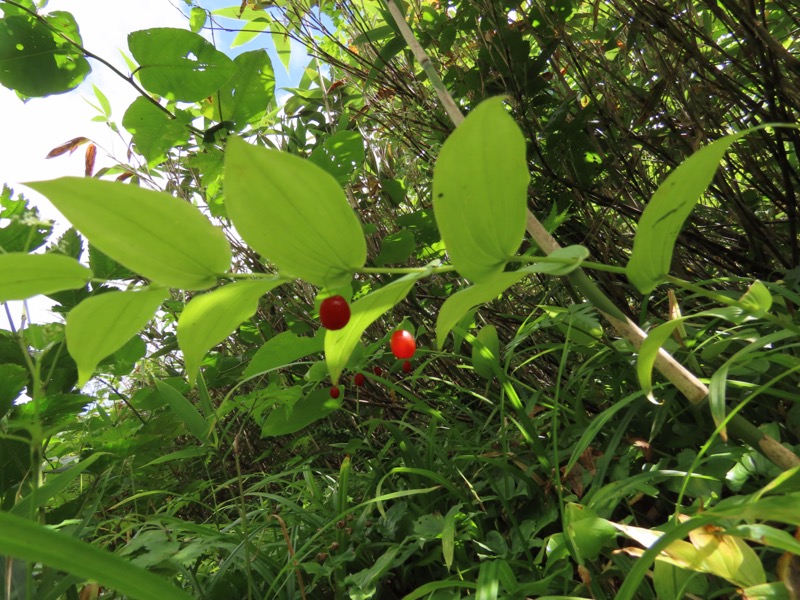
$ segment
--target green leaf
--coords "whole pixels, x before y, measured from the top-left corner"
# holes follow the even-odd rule
[[[224,85],[236,73],[236,68],[232,60],[201,36],[190,31],[172,28],[153,28],[131,33],[128,37],[128,43],[131,53],[140,66],[137,72],[143,87],[148,91],[171,100],[191,102],[198,101],[210,96]]]
[[[44,484],[39,487],[33,492],[19,499],[10,512],[21,517],[32,517],[37,508],[43,506],[51,499],[65,491],[74,480],[105,453],[98,452],[82,460],[69,468],[64,472],[57,475],[48,475]]]
[[[285,407],[278,406],[270,414],[262,425],[261,437],[271,437],[293,433],[337,410],[341,406],[342,398],[334,399],[330,397],[329,389],[320,388],[300,398],[294,405]]]
[[[458,291],[447,299],[442,306],[437,317],[436,330],[437,348],[441,350],[448,334],[453,328],[472,308],[495,299],[504,291],[524,278],[528,274],[523,271],[502,273],[489,280]]]
[[[0,364],[0,419],[2,419],[22,392],[28,383],[29,379],[29,375],[27,370],[21,366],[13,364]]]
[[[193,386],[204,355],[212,348],[224,340],[244,321],[250,318],[258,308],[259,299],[284,281],[278,278],[235,282],[204,294],[193,297],[185,307],[179,318],[177,328],[177,340],[184,355],[186,375]]]
[[[599,515],[589,508],[572,502],[566,504],[564,515],[564,525],[567,542],[580,565],[587,560],[594,560],[599,556],[604,546],[616,537],[616,529],[610,522],[599,517]]]
[[[292,52],[291,41],[288,34],[277,31],[272,31],[272,39],[277,53],[288,74],[289,72]]]
[[[212,119],[219,122],[232,121],[239,130],[243,129],[249,124],[255,124],[263,118],[274,99],[275,78],[271,61],[265,50],[256,50],[240,54],[234,61],[238,70],[235,76],[226,83],[212,99],[213,114]]]
[[[732,144],[752,130],[749,130],[724,137],[702,148],[690,156],[674,170],[659,187],[647,205],[637,226],[631,258],[626,267],[627,278],[643,293],[648,293],[664,280],[669,271],[675,243],[684,223],[710,184],[722,158]]]
[[[739,300],[739,301],[753,317],[762,318],[770,309],[773,303],[773,299],[767,287],[760,281],[756,280],[749,287],[747,291]]]
[[[78,365],[79,385],[86,383],[92,376],[96,367],[102,359],[118,350],[146,325],[160,305],[168,296],[168,291],[161,289],[148,290],[141,291],[128,291],[110,292],[87,298],[70,311],[67,317],[66,330],[67,346],[70,354]]]
[[[43,23],[29,15],[11,15],[0,20],[0,83],[24,96],[39,97],[67,92],[78,86],[90,72],[90,65],[81,52]],[[55,29],[62,31],[78,44],[82,42],[74,18],[68,12],[55,12],[43,18]]]
[[[230,264],[231,254],[229,245],[222,230],[213,226],[200,211],[189,203],[165,193],[146,190],[130,185],[93,179],[68,177],[54,180],[31,183],[26,185],[47,196],[56,207],[93,245],[113,259],[137,273],[165,286],[192,290],[209,288],[216,283],[217,275],[226,271]]]
[[[197,33],[202,30],[206,22],[207,18],[207,13],[205,9],[198,7],[193,7],[190,12],[190,20],[189,18],[190,29],[193,33]]]
[[[226,206],[228,214],[242,238],[255,250],[274,263],[286,276],[299,277],[320,287],[336,288],[348,285],[354,270],[362,267],[366,259],[366,244],[360,224],[337,182],[326,172],[308,161],[286,153],[252,146],[238,138],[231,138],[227,146],[225,162]]]
[[[0,255],[0,302],[15,300],[23,300],[41,294],[48,294],[64,290],[82,288],[88,283],[92,275],[91,271],[72,258],[59,254],[35,254],[9,253]]]
[[[340,131],[326,138],[321,145],[317,146],[311,154],[308,159],[322,168],[332,175],[341,186],[347,184],[356,170],[365,160],[364,142],[362,136],[354,131]]]
[[[456,527],[455,519],[460,514],[462,504],[458,503],[450,508],[444,518],[442,530],[442,550],[444,562],[448,572],[451,568],[454,560]]]
[[[139,96],[130,106],[124,114],[122,124],[131,133],[138,152],[147,159],[149,165],[154,166],[165,160],[169,151],[174,147],[187,143],[189,139],[189,129],[187,128],[190,118],[185,118],[183,111],[179,111],[179,115],[184,118],[172,119],[146,99]]]
[[[138,600],[191,600],[192,596],[175,587],[162,578],[115,555],[47,527],[8,513],[0,512],[0,554],[33,563],[39,563],[87,580],[95,581],[128,597]]]
[[[279,334],[266,342],[256,353],[244,373],[245,378],[270,371],[276,368],[288,365],[297,360],[309,355],[318,353],[323,350],[323,336],[319,335],[313,338],[297,335],[288,331]]]
[[[800,513],[797,509],[800,504],[800,492],[793,492],[780,495],[757,498],[752,496],[744,497],[740,496],[733,498],[710,509],[709,513],[716,515],[739,520],[746,520],[775,521],[800,527]]]
[[[414,233],[406,229],[395,233],[387,235],[381,242],[381,248],[379,253],[374,260],[374,263],[379,266],[402,263],[409,258],[414,251],[416,243]]]
[[[184,423],[188,431],[202,443],[206,443],[209,435],[210,425],[189,400],[169,384],[155,378],[154,382],[158,395]]]
[[[404,298],[412,288],[417,279],[425,275],[422,273],[411,273],[359,299],[351,304],[351,318],[347,325],[339,330],[325,332],[324,346],[328,370],[333,384],[337,385],[339,378],[347,363],[349,358],[367,327]]]
[[[476,282],[484,282],[501,273],[508,259],[518,250],[525,231],[527,203],[527,188],[530,178],[527,167],[524,138],[517,125],[504,109],[501,98],[492,98],[481,103],[450,136],[443,145],[436,163],[433,181],[433,200],[435,217],[452,263],[463,276]]]
[[[479,332],[476,339],[473,343],[472,352],[472,361],[475,372],[484,379],[490,380],[496,375],[500,374],[500,365],[499,361],[500,353],[500,346],[496,328],[492,325],[486,325]]]

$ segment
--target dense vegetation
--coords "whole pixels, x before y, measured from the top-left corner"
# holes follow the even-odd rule
[[[4,188],[0,202],[0,302],[48,295],[64,322],[0,329],[0,596],[11,599],[454,598],[800,598],[800,359],[798,197],[800,190],[800,7],[791,1],[479,0],[243,2],[212,12],[185,0],[186,28],[137,31],[127,39],[128,73],[95,56],[71,15],[19,0],[0,2],[0,82],[24,99],[68,92],[82,83],[95,59],[137,88],[140,95],[117,123],[101,90],[95,90],[99,118],[131,139],[130,153],[96,170],[97,145],[79,137],[51,151],[52,156],[85,149],[86,176],[28,184],[49,198],[74,227],[57,237],[20,190]],[[288,68],[292,39],[305,45],[312,61],[278,103],[269,44]],[[236,31],[233,48],[214,48],[209,32]]]

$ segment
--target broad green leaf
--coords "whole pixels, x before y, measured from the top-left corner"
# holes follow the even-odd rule
[[[499,577],[500,560],[485,560],[480,563],[477,585],[476,596],[476,600],[498,600],[500,584]]]
[[[726,530],[725,533],[749,540],[761,544],[800,556],[800,541],[785,531],[763,524],[742,524]]]
[[[141,291],[116,291],[93,296],[84,300],[68,313],[66,327],[66,335],[68,351],[78,365],[79,383],[81,386],[90,379],[96,367],[102,359],[118,350],[146,325],[161,304],[169,295],[165,289],[149,289]]]
[[[260,11],[260,17],[248,21],[247,26],[239,30],[230,44],[231,49],[241,46],[251,41],[269,29],[275,24],[270,15],[265,11]]]
[[[424,275],[421,273],[411,273],[355,301],[351,306],[351,318],[347,325],[339,330],[326,332],[324,345],[327,366],[333,384],[337,386],[339,378],[347,363],[349,358],[367,327],[398,303],[409,293],[417,279]]]
[[[626,267],[627,278],[643,293],[648,293],[661,283],[669,271],[675,243],[684,223],[712,181],[721,160],[731,145],[751,130],[724,137],[702,148],[690,156],[674,170],[659,187],[647,205],[640,219],[636,230],[631,258]]]
[[[230,265],[231,253],[229,245],[222,230],[213,226],[200,211],[189,203],[165,193],[146,190],[135,186],[87,178],[66,177],[54,180],[26,184],[46,196],[67,219],[97,248],[127,268],[164,286],[193,290],[211,287],[217,281],[217,275],[226,271]]]
[[[527,189],[530,178],[527,167],[524,137],[516,124],[504,108],[501,98],[492,98],[481,103],[446,140],[437,159],[433,179],[433,201],[435,217],[452,263],[463,276],[477,283],[484,282],[501,273],[506,262],[518,250],[525,231],[527,204]]]
[[[29,373],[25,368],[19,365],[11,364],[0,364],[0,419],[2,419],[22,392],[28,383],[29,379]]]
[[[236,67],[231,59],[198,34],[186,30],[171,28],[152,28],[131,33],[128,37],[128,44],[132,55],[139,65],[137,72],[143,87],[148,91],[171,100],[194,102],[210,96],[224,85],[236,73]]]
[[[192,297],[179,317],[177,328],[177,339],[184,356],[186,373],[190,382],[193,386],[203,358],[209,350],[224,340],[244,321],[250,318],[258,308],[259,299],[284,281],[278,278],[230,283],[210,292]]]
[[[48,475],[44,484],[37,488],[34,493],[30,493],[18,500],[11,509],[10,512],[21,517],[33,517],[35,509],[44,505],[52,498],[67,490],[74,480],[105,453],[97,452],[68,468],[65,472],[55,475]]]
[[[356,170],[365,160],[364,140],[358,132],[346,130],[338,132],[325,139],[309,156],[309,160],[322,168],[332,175],[341,186],[347,184]]]
[[[124,114],[122,124],[131,134],[137,151],[147,159],[149,165],[154,166],[165,160],[169,151],[174,147],[187,143],[189,139],[189,130],[187,126],[192,118],[186,118],[184,111],[178,111],[179,118],[172,119],[146,99],[139,96],[130,106]]]
[[[39,563],[79,577],[85,580],[95,581],[130,598],[138,600],[191,600],[192,596],[175,587],[160,577],[120,557],[47,527],[8,513],[0,512],[0,554],[33,563]]]
[[[291,41],[288,34],[277,31],[272,31],[272,39],[277,53],[282,63],[286,70],[287,74],[289,73],[292,52]]]
[[[569,262],[536,262],[516,271],[500,273],[491,279],[459,291],[448,298],[440,309],[437,319],[436,330],[437,348],[442,349],[447,336],[452,329],[470,310],[479,305],[495,299],[504,291],[521,280],[528,275],[535,273],[541,273],[555,275],[565,275],[577,268],[588,255],[588,250],[581,246],[568,246],[552,253],[549,258],[555,258]]]
[[[374,260],[374,263],[379,266],[402,263],[408,259],[414,251],[416,243],[414,233],[407,229],[385,236],[381,242],[381,248],[379,253]]]
[[[323,350],[323,336],[310,337],[300,336],[288,331],[281,333],[267,341],[254,355],[244,374],[245,378],[269,371],[289,364],[308,355],[319,353]]]
[[[480,330],[472,347],[472,361],[475,372],[484,379],[490,380],[496,375],[500,374],[500,346],[496,328],[492,325],[486,325]]]
[[[448,334],[467,312],[479,305],[495,299],[504,291],[524,278],[528,274],[522,271],[502,273],[489,280],[461,290],[446,299],[440,310],[437,318],[436,329],[437,347],[441,350]]]
[[[577,556],[575,558],[579,564],[583,564],[587,560],[595,560],[600,554],[605,545],[615,538],[616,531],[614,525],[602,518],[590,508],[571,502],[566,504],[564,515],[564,523],[565,531],[569,545]]]
[[[773,582],[750,587],[739,590],[741,597],[747,600],[796,600],[796,593],[794,597],[790,596],[786,586],[783,582]]]
[[[197,7],[193,7],[190,12],[190,20],[189,18],[190,30],[194,33],[199,33],[205,25],[208,15],[205,9]]]
[[[92,275],[91,271],[72,258],[64,255],[50,253],[46,254],[0,253],[0,302],[15,300],[23,300],[41,294],[48,294],[64,290],[82,288],[88,283]]]
[[[46,24],[29,15],[11,15],[0,18],[0,84],[28,97],[39,97],[67,92],[78,86],[90,72],[91,67],[80,51],[51,29],[48,25],[63,32],[78,44],[82,42],[73,16],[66,12],[54,12],[44,17]]]
[[[206,443],[209,435],[210,425],[189,400],[169,384],[155,378],[154,382],[158,395],[184,423],[188,431],[202,443]]]
[[[699,528],[690,532],[689,538],[702,557],[702,561],[706,571],[723,578],[741,587],[747,587],[766,583],[766,575],[761,561],[753,549],[740,538],[721,533],[713,529]]]
[[[286,153],[253,146],[238,138],[231,138],[227,145],[225,163],[226,209],[238,232],[251,247],[278,266],[284,276],[299,277],[317,286],[331,288],[349,285],[354,270],[362,267],[366,259],[366,245],[361,226],[338,183],[326,172],[311,162]]]
[[[320,388],[302,397],[291,406],[284,407],[278,406],[270,414],[262,425],[262,437],[271,437],[293,433],[324,417],[341,407],[342,398],[336,399],[331,398],[328,388]]]
[[[455,544],[456,524],[456,517],[460,514],[462,504],[458,503],[450,508],[444,518],[442,533],[442,546],[443,558],[448,572],[452,566],[454,559]]]
[[[653,569],[653,583],[656,593],[656,597],[661,600],[683,600],[687,594],[691,594],[695,597],[706,597],[708,584],[704,576],[695,572],[675,566],[664,560],[656,560]]]
[[[773,303],[773,299],[767,287],[760,281],[757,280],[749,286],[747,292],[738,300],[754,317],[761,318],[769,311]]]
[[[263,118],[274,99],[275,78],[271,61],[265,50],[256,50],[240,54],[234,60],[237,70],[236,74],[212,98],[212,119],[218,122],[232,121],[239,130],[243,129],[249,124],[257,123]]]

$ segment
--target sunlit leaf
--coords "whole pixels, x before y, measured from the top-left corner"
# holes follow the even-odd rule
[[[244,129],[249,123],[256,123],[263,118],[274,97],[275,78],[271,61],[266,51],[262,49],[239,54],[234,60],[237,69],[236,74],[213,96],[211,104],[213,121],[232,121],[237,129]]]
[[[490,380],[500,372],[500,350],[499,341],[496,328],[492,325],[486,325],[479,331],[472,348],[472,361],[475,372],[484,379]]]
[[[501,97],[485,101],[475,108],[445,142],[436,161],[433,182],[433,198],[435,217],[452,263],[463,276],[476,282],[483,282],[502,272],[505,263],[519,248],[525,230],[529,176],[526,158],[524,137],[516,124],[504,108]]]
[[[405,297],[414,285],[415,281],[421,277],[422,273],[411,273],[359,299],[351,304],[351,318],[347,325],[339,330],[326,332],[324,345],[327,366],[332,382],[336,385],[343,370],[366,328]]]
[[[152,28],[131,33],[128,37],[128,44],[132,55],[139,65],[137,73],[145,89],[168,99],[191,102],[200,100],[211,95],[223,86],[237,71],[233,61],[199,34],[177,28]]]
[[[15,300],[23,300],[41,294],[48,294],[59,291],[84,287],[90,281],[92,272],[72,257],[51,253],[43,254],[9,253],[0,255],[0,302]]]
[[[128,291],[110,292],[87,298],[70,311],[67,317],[66,332],[67,346],[70,354],[78,365],[79,377],[79,384],[82,385],[91,378],[96,367],[102,359],[116,351],[144,327],[164,300],[169,296],[165,289],[149,289],[141,291]]]
[[[275,279],[261,279],[231,283],[210,292],[195,296],[187,303],[178,320],[177,333],[178,342],[184,356],[186,373],[190,383],[194,383],[203,358],[208,351],[228,337],[244,321],[248,319],[255,313],[260,298],[285,281],[276,277]]]
[[[238,138],[231,138],[228,143],[225,160],[226,209],[238,232],[251,247],[279,267],[282,275],[302,278],[321,287],[335,288],[348,285],[354,270],[362,267],[366,259],[366,244],[361,227],[341,188],[329,174],[312,163],[287,153],[253,146]]]
[[[179,118],[172,119],[146,99],[139,96],[128,108],[123,117],[122,124],[132,135],[134,143],[138,152],[145,157],[150,165],[155,165],[166,159],[168,153],[172,148],[186,143],[189,139],[189,130],[187,126],[192,119],[179,110]]]
[[[67,219],[98,249],[129,269],[164,286],[187,289],[203,289],[211,286],[217,281],[217,275],[226,271],[230,263],[231,254],[229,245],[222,230],[213,226],[200,211],[189,203],[165,193],[146,190],[135,186],[93,179],[67,177],[54,180],[26,184],[46,196]]]

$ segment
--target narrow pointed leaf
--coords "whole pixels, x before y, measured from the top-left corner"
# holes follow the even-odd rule
[[[245,378],[269,371],[276,368],[287,365],[303,357],[321,352],[323,348],[323,336],[309,337],[300,336],[288,331],[281,333],[267,341],[254,355],[244,374]]]
[[[363,266],[366,259],[366,245],[361,226],[339,185],[333,177],[311,162],[286,153],[252,146],[237,137],[228,142],[225,161],[226,209],[238,232],[251,247],[278,266],[284,276],[299,277],[315,285],[332,288],[348,285],[354,270]]]
[[[637,226],[631,258],[626,267],[627,278],[643,293],[648,293],[664,280],[669,271],[675,243],[684,223],[712,181],[721,160],[732,144],[758,127],[726,136],[713,142],[694,153],[673,170],[656,191],[647,205]]]
[[[166,383],[156,379],[154,383],[158,393],[161,398],[184,423],[188,431],[198,439],[201,443],[205,443],[208,439],[210,425],[190,401],[186,399],[183,395],[170,385]]]
[[[527,202],[527,188],[530,178],[527,166],[524,137],[516,124],[504,108],[501,98],[492,98],[481,103],[450,136],[443,146],[436,162],[433,181],[433,201],[436,220],[452,263],[463,276],[476,282],[487,281],[502,271],[506,262],[519,248],[525,229]]]
[[[338,409],[341,405],[342,399],[331,399],[328,388],[320,388],[302,397],[291,407],[278,406],[271,412],[262,425],[262,437],[271,437],[293,433],[324,417]]]
[[[56,207],[95,247],[127,268],[159,284],[169,287],[188,289],[205,289],[216,283],[217,275],[228,270],[231,256],[230,247],[221,229],[214,227],[198,209],[187,202],[164,193],[146,190],[130,185],[93,179],[67,177],[54,180],[26,184],[46,196]]]
[[[142,291],[127,291],[111,292],[87,298],[70,311],[67,317],[66,330],[67,347],[78,366],[79,384],[82,385],[90,379],[100,361],[125,345],[128,340],[142,329],[153,316],[160,305],[168,296],[168,292],[162,288]]]
[[[0,512],[0,554],[33,563],[39,563],[84,579],[94,581],[125,596],[139,600],[191,600],[192,597],[156,575],[122,558],[77,539],[12,514]]]
[[[207,293],[193,297],[185,307],[178,321],[177,332],[177,339],[184,356],[186,371],[189,382],[193,385],[200,367],[201,362],[208,351],[228,337],[242,322],[250,318],[256,311],[261,297],[282,283],[284,280],[276,278],[245,281],[229,284]]]
[[[500,365],[499,361],[500,353],[500,349],[498,336],[496,328],[492,325],[486,325],[479,332],[473,344],[472,351],[472,361],[475,372],[481,377],[490,381],[495,375],[500,375]]]
[[[332,381],[335,386],[347,362],[366,328],[405,297],[412,288],[416,280],[424,275],[420,273],[411,273],[359,299],[351,305],[351,318],[347,325],[339,330],[326,332],[324,345],[327,366]]]
[[[93,273],[73,258],[59,254],[41,254],[9,253],[0,255],[0,302],[15,300],[23,300],[41,294],[48,294],[64,290],[82,288],[88,283]]]

